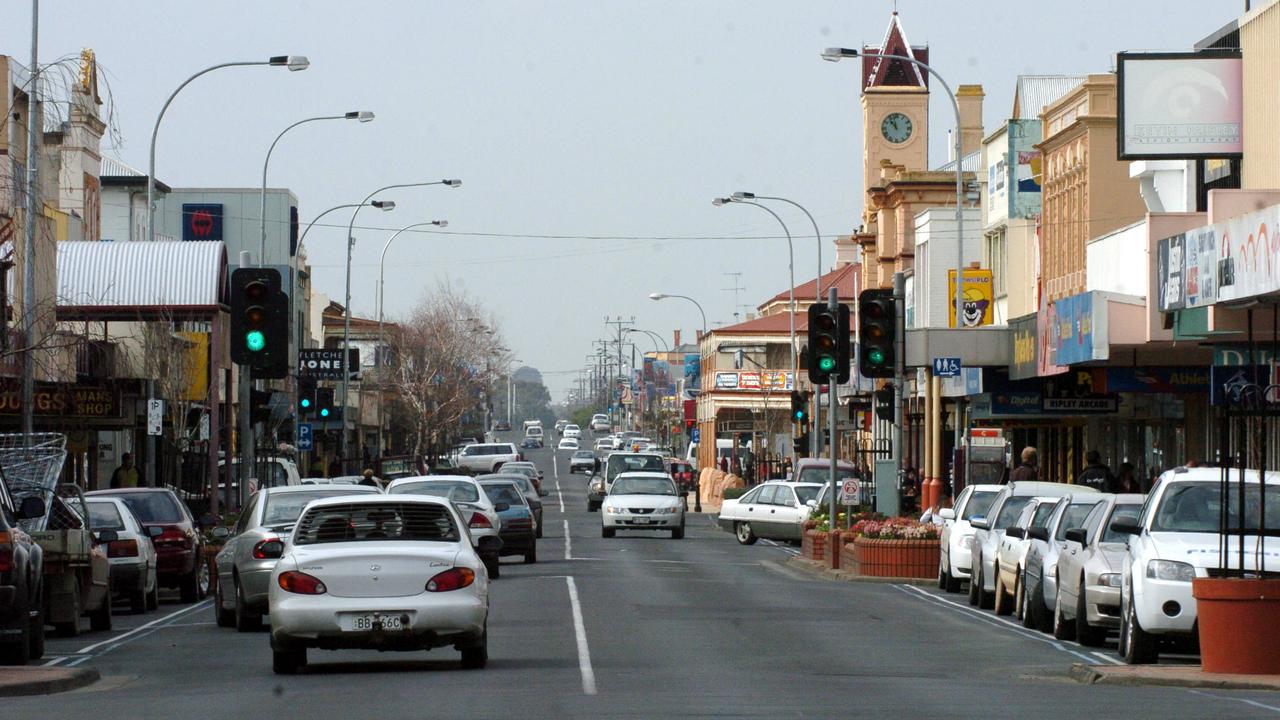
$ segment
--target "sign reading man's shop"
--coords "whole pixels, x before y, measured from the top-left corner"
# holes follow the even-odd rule
[[[117,418],[121,416],[121,404],[119,391],[106,388],[52,386],[37,386],[33,398],[34,414],[38,416],[49,416],[95,418]],[[22,411],[21,390],[16,387],[6,387],[0,390],[0,415],[19,415]]]
[[[298,354],[298,375],[319,379],[342,380],[344,367],[342,349],[299,349]],[[349,349],[350,367],[358,369],[360,365],[358,348]]]

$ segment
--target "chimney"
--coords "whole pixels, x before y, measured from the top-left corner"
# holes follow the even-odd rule
[[[834,268],[839,269],[858,262],[858,254],[860,249],[852,235],[843,235],[836,238],[835,243],[836,258]]]
[[[962,157],[978,150],[984,137],[982,111],[983,99],[985,94],[981,85],[960,85],[957,90],[956,97],[960,112],[961,130],[961,145]]]
[[[680,346],[681,342],[681,329],[675,329],[673,333],[673,348]]]

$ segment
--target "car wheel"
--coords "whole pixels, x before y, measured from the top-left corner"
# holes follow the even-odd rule
[[[227,628],[234,627],[236,623],[236,618],[234,609],[230,610],[225,609],[225,604],[224,591],[225,583],[219,582],[216,587],[213,607],[215,615],[215,621],[217,626]]]
[[[250,611],[244,598],[242,588],[236,578],[235,585],[235,599],[234,614],[235,626],[238,632],[254,632],[260,630],[262,626],[262,615]]]
[[[108,631],[112,629],[112,607],[110,587],[109,586],[101,605],[94,611],[90,615],[90,628],[94,631]]]
[[[616,530],[614,528],[610,528],[602,526],[601,529],[601,534],[602,538],[614,538],[616,534]]]
[[[1147,664],[1157,661],[1159,653],[1156,640],[1153,636],[1142,629],[1136,615],[1132,594],[1122,613],[1120,635],[1120,655],[1127,664]]]
[[[676,540],[683,539],[685,535],[685,526],[682,524],[681,526],[672,530],[671,538]]]
[[[1023,572],[1021,582],[1021,597],[1022,623],[1025,628],[1034,629],[1038,623],[1039,615],[1035,611],[1034,604],[1038,598],[1027,586],[1027,581],[1025,572]]]
[[[1029,590],[1028,606],[1027,613],[1033,616],[1032,627],[1042,632],[1048,633],[1052,631],[1052,620],[1049,614],[1044,598],[1043,578],[1039,578],[1034,589]]]
[[[31,644],[30,635],[31,629],[29,624],[19,629],[19,634],[10,642],[0,646],[0,665],[11,665],[20,666],[27,665],[30,659],[30,648]]]
[[[751,528],[749,523],[745,522],[737,522],[735,525],[735,535],[739,543],[743,545],[750,545],[755,544],[758,539]]]
[[[141,587],[137,588],[130,592],[129,603],[132,614],[141,614],[146,611],[147,601],[147,594],[145,589],[146,583],[146,578],[144,573]]]
[[[75,637],[79,635],[80,629],[80,624],[79,619],[82,613],[81,603],[78,584],[72,586],[70,603],[72,607],[71,615],[72,620],[68,622],[55,623],[53,626],[56,634],[60,637]]]
[[[275,674],[290,675],[296,674],[307,665],[307,653],[305,648],[289,649],[281,649],[273,647],[273,670]]]
[[[981,566],[981,562],[979,559],[979,570],[977,578],[978,598],[978,605],[979,609],[992,609],[994,605],[994,594],[985,590],[985,572]]]
[[[147,610],[153,611],[158,609],[159,604],[158,587],[158,579],[154,567],[150,572],[150,589],[147,594]]]
[[[979,603],[979,595],[980,579],[978,571],[980,569],[976,566],[971,569],[969,581],[968,603],[972,606],[977,607]]]
[[[994,613],[998,616],[1002,616],[1009,615],[1013,609],[1003,582],[1003,577],[998,568],[996,571],[997,578],[995,582],[995,588],[993,604]]]
[[[32,619],[28,637],[28,652],[29,660],[39,660],[44,655],[45,649],[45,629],[42,612],[37,612],[36,616]]]
[[[1082,645],[1090,647],[1099,647],[1105,644],[1106,629],[1093,626],[1088,623],[1086,585],[1082,576],[1078,595],[1075,621],[1077,641]]]
[[[482,669],[486,666],[488,657],[487,652],[487,625],[479,639],[472,644],[461,648],[461,668],[470,670],[477,669]]]
[[[535,535],[536,539],[542,539],[544,531],[543,520],[543,515],[541,511],[540,511],[536,519],[537,523],[537,527]]]
[[[1053,636],[1059,640],[1074,640],[1076,626],[1067,620],[1063,613],[1063,603],[1061,591],[1061,581],[1059,580],[1059,589],[1056,596],[1052,627]]]
[[[938,572],[938,585],[939,589],[946,590],[949,584],[949,576],[945,569],[945,562],[940,560]]]
[[[1013,594],[1013,617],[1020,622],[1025,620],[1025,587],[1022,574],[1020,571],[1015,578],[1015,584]]]
[[[944,590],[949,593],[957,593],[961,591],[962,583],[962,579],[951,572],[950,559],[948,558],[946,562],[947,578],[947,584]]]

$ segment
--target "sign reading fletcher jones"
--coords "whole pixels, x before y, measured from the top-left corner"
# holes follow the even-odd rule
[[[342,349],[300,349],[298,357],[298,371],[300,375],[320,379],[328,379],[341,380],[344,367]],[[349,351],[351,362],[351,367],[359,368],[359,350],[353,347]]]

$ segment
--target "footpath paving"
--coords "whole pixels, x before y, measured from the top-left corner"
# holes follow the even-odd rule
[[[83,688],[96,682],[101,678],[97,669],[78,667],[70,668],[35,666],[7,667],[0,674],[0,697],[8,697],[52,694]]]
[[[1199,665],[1174,665],[1095,666],[1078,663],[1073,665],[1069,673],[1070,677],[1082,683],[1130,686],[1147,685],[1227,689],[1280,691],[1280,675],[1251,675],[1206,673]]]

